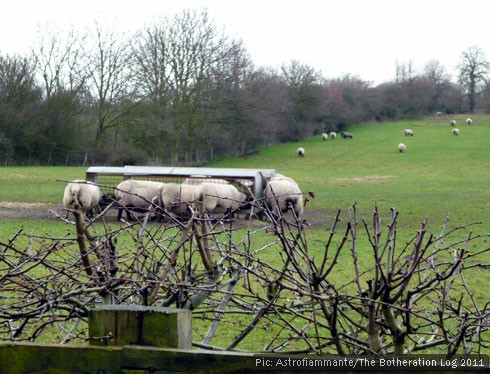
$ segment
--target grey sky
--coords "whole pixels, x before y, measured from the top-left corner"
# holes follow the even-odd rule
[[[417,69],[422,69],[429,60],[436,60],[446,67],[448,73],[453,73],[463,51],[476,44],[490,57],[490,40],[487,29],[486,0],[467,0],[463,2],[448,0],[413,0],[409,1],[389,0],[251,0],[245,1],[217,0],[143,0],[130,2],[123,0],[87,0],[83,2],[73,2],[58,0],[19,0],[2,5],[2,21],[0,25],[0,54],[24,54],[36,40],[37,24],[47,23],[63,28],[72,25],[78,27],[95,21],[118,25],[122,30],[133,31],[163,15],[179,12],[183,9],[207,9],[208,14],[218,27],[223,27],[228,35],[242,39],[254,62],[258,65],[276,68],[294,59],[318,69],[327,78],[338,77],[348,73],[375,83],[393,79],[396,65],[410,63]]]

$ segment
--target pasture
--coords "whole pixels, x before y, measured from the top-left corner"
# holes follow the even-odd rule
[[[261,149],[254,156],[229,158],[213,162],[209,167],[258,168],[273,169],[296,180],[304,192],[312,191],[316,198],[308,197],[304,216],[311,226],[308,230],[310,245],[322,247],[326,232],[340,208],[342,218],[347,219],[352,205],[356,204],[359,217],[369,221],[374,208],[378,207],[385,223],[390,218],[390,207],[399,211],[398,226],[398,239],[404,241],[409,240],[419,228],[422,221],[428,217],[428,232],[437,233],[446,216],[449,215],[449,228],[471,223],[482,222],[470,228],[475,232],[490,233],[490,154],[488,150],[490,143],[490,115],[475,115],[472,126],[464,124],[467,115],[428,117],[415,120],[356,125],[351,128],[353,139],[343,139],[339,136],[335,139],[322,140],[321,133],[304,141],[273,146]],[[7,205],[12,211],[16,205],[25,213],[16,218],[2,218],[3,222],[0,228],[0,238],[4,240],[22,224],[26,230],[40,233],[66,231],[66,224],[46,217],[55,217],[48,210],[54,210],[61,214],[61,202],[65,181],[85,177],[85,167],[0,167],[0,216]],[[456,119],[460,134],[454,137],[449,121]],[[401,141],[407,145],[407,153],[397,153],[397,146]],[[295,152],[300,145],[307,151],[304,157],[298,157]],[[404,135],[405,128],[413,129],[415,135],[411,138]],[[34,213],[40,209],[45,211],[41,219]]]
[[[338,209],[346,212],[355,202],[363,217],[369,216],[374,206],[387,213],[392,206],[400,212],[399,228],[411,234],[427,216],[431,227],[437,227],[448,213],[452,225],[481,221],[487,224],[490,220],[490,154],[488,150],[490,143],[490,116],[474,116],[474,124],[470,126],[463,124],[465,116],[423,118],[418,120],[391,122],[354,126],[351,130],[354,139],[322,140],[320,135],[301,142],[281,145],[259,150],[258,154],[248,158],[232,158],[215,162],[209,166],[224,167],[253,167],[274,168],[277,172],[290,176],[298,181],[303,191],[313,191],[317,197],[308,201],[304,214],[315,227],[324,226]],[[456,118],[462,135],[453,137],[448,118]],[[407,145],[407,153],[397,153],[397,146],[401,141]],[[295,151],[299,145],[306,149],[305,157],[297,157]],[[404,128],[413,129],[415,136],[404,137]]]
[[[353,204],[357,206],[358,216],[369,222],[374,208],[378,208],[382,216],[382,224],[388,223],[392,206],[399,212],[397,231],[398,243],[408,242],[414,235],[425,217],[429,219],[428,232],[438,233],[446,215],[449,215],[449,228],[476,222],[482,222],[469,228],[476,233],[488,233],[490,217],[490,192],[488,188],[490,180],[490,156],[487,151],[490,140],[490,115],[473,116],[474,124],[470,126],[463,123],[466,116],[429,117],[417,120],[358,125],[351,128],[353,139],[322,140],[321,134],[301,142],[278,145],[260,149],[256,155],[215,161],[208,167],[269,168],[295,179],[304,192],[313,191],[315,198],[308,197],[304,217],[310,225],[306,233],[312,253],[322,253],[329,229],[339,208],[344,222],[348,220]],[[22,225],[26,231],[39,235],[48,233],[56,238],[73,229],[64,222],[54,219],[54,215],[48,219],[29,215],[14,218],[2,217],[2,207],[40,207],[61,212],[61,202],[65,181],[84,177],[86,168],[44,167],[1,167],[0,172],[0,216],[3,222],[0,226],[0,241],[4,242]],[[345,278],[352,277],[350,253],[346,252],[339,257],[338,272],[333,273],[331,281],[344,283]],[[483,303],[488,299],[483,286],[488,278],[484,270],[474,269],[472,283],[477,289],[476,298]],[[359,232],[360,262],[371,262],[368,242],[364,233]],[[453,118],[457,119],[460,136],[454,136],[449,121]],[[277,257],[274,253],[264,253],[266,261],[275,262]],[[406,153],[398,153],[397,146],[401,141],[407,145]],[[404,137],[404,128],[413,129],[414,137]],[[306,148],[304,157],[297,157],[296,152],[298,147]],[[260,245],[268,241],[265,232],[258,239]],[[487,253],[484,259],[488,264],[490,259]],[[263,333],[262,339],[267,340],[267,333]]]

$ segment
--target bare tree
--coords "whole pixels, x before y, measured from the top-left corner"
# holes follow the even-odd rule
[[[423,221],[414,236],[403,242],[397,236],[398,211],[392,209],[386,219],[386,231],[381,223],[381,214],[375,207],[371,221],[359,220],[356,205],[350,210],[345,226],[341,227],[343,216],[339,210],[331,222],[321,250],[309,244],[306,227],[301,219],[270,210],[259,201],[254,201],[255,208],[262,208],[268,221],[261,226],[244,221],[241,225],[222,216],[213,221],[201,212],[194,212],[189,220],[184,222],[163,212],[166,223],[149,223],[149,212],[133,224],[112,226],[104,220],[104,224],[94,225],[79,212],[75,213],[75,233],[61,238],[29,236],[21,229],[0,245],[0,298],[0,339],[34,341],[47,334],[52,340],[67,341],[88,339],[83,332],[88,310],[102,303],[172,306],[193,311],[196,347],[221,350],[248,350],[256,352],[338,354],[402,354],[429,350],[451,356],[458,352],[481,354],[487,345],[490,313],[487,300],[476,297],[465,274],[475,268],[486,268],[490,265],[481,261],[489,253],[488,234],[472,233],[473,223],[448,229],[446,219],[438,234],[429,234],[427,220]],[[331,275],[338,270],[348,275],[339,279]],[[119,248],[117,242],[132,243],[130,248]],[[349,265],[348,272],[338,267],[340,263]],[[368,257],[360,253],[369,249]],[[95,219],[104,219],[104,212]],[[363,227],[367,236],[360,235]],[[361,243],[367,237],[367,246]]]
[[[34,71],[34,67],[30,59],[18,56],[8,56],[4,57],[0,56],[0,154],[5,165],[17,152],[17,158],[21,159],[30,153],[32,149],[36,149],[35,144],[40,144],[36,141],[42,136],[39,126],[39,114],[38,109],[41,98],[41,94],[36,84]]]
[[[488,79],[490,63],[486,59],[485,55],[482,49],[477,46],[473,46],[461,53],[461,61],[458,66],[459,72],[458,80],[461,86],[465,88],[469,103],[469,110],[472,114],[475,110],[476,96],[484,86]]]
[[[287,111],[286,118],[283,119],[286,124],[281,140],[298,140],[311,134],[315,124],[315,119],[318,117],[320,105],[320,85],[322,81],[321,74],[310,66],[301,63],[293,59],[288,65],[281,66],[281,75],[288,89],[288,94],[290,102]]]
[[[100,144],[108,131],[124,124],[124,117],[132,108],[131,101],[132,97],[131,85],[129,40],[123,35],[110,30],[106,30],[97,22],[90,38],[94,48],[87,52],[87,63],[86,67],[87,85],[89,92],[89,100],[91,105],[95,128],[94,140],[96,145]],[[117,140],[117,130],[114,134],[114,144]]]

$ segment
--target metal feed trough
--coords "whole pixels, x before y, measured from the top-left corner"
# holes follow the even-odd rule
[[[124,180],[129,179],[147,180],[156,181],[167,183],[182,183],[182,182],[199,184],[205,180],[212,179],[217,179],[229,181],[233,180],[242,182],[250,188],[256,199],[262,198],[267,179],[277,174],[274,169],[254,169],[232,168],[210,168],[188,167],[166,167],[144,166],[132,166],[116,167],[96,166],[94,167],[89,167],[86,172],[86,180],[91,181],[99,185],[102,191],[109,195],[113,195],[114,187]]]

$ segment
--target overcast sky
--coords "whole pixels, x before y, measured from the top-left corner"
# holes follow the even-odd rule
[[[0,29],[0,54],[25,54],[36,40],[37,25],[50,24],[61,28],[73,25],[76,29],[85,24],[93,24],[94,19],[101,23],[118,24],[123,30],[132,31],[154,21],[160,16],[180,12],[184,9],[206,9],[215,26],[224,27],[225,33],[231,37],[242,39],[255,65],[277,68],[293,60],[297,60],[318,70],[327,78],[334,78],[349,74],[377,84],[394,78],[396,64],[410,64],[417,69],[422,69],[427,62],[435,59],[445,66],[448,73],[454,73],[462,52],[474,45],[481,47],[487,58],[490,58],[490,41],[488,25],[488,0],[404,0],[244,0],[142,0],[129,2],[125,0],[87,0],[83,1],[55,0],[15,0],[2,3]]]

